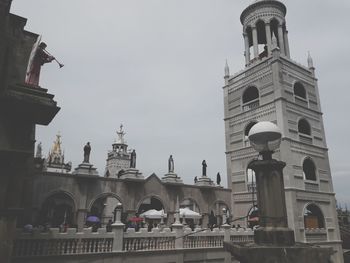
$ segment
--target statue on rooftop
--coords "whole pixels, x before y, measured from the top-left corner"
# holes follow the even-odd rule
[[[172,155],[170,155],[168,162],[168,173],[174,173],[174,161]]]
[[[130,164],[130,168],[136,168],[136,155],[135,148],[131,153]]]
[[[83,163],[89,163],[89,159],[91,150],[90,142],[86,142],[88,143],[84,146],[84,158]]]
[[[38,158],[42,158],[42,144],[40,141],[37,146],[36,152],[36,156],[34,157]]]
[[[207,171],[206,168],[207,170],[207,165],[205,160],[203,160],[202,163],[202,176],[207,176]]]
[[[220,185],[221,181],[221,177],[219,171],[217,174],[217,185]]]

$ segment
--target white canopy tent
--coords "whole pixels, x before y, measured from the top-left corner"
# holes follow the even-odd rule
[[[151,219],[161,219],[163,215],[163,218],[167,218],[167,214],[166,213],[165,214],[163,208],[162,210],[158,210],[153,209],[146,211],[141,214],[140,214],[139,218],[140,217]]]
[[[180,218],[198,219],[202,218],[202,215],[186,207],[187,208],[180,208]]]

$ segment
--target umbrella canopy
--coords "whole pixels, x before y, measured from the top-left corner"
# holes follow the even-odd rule
[[[93,223],[97,223],[101,221],[100,220],[97,216],[90,216],[88,217],[87,217],[86,221],[89,222]]]
[[[129,221],[137,223],[143,221],[143,218],[134,216],[135,217],[131,217],[129,220]]]
[[[165,218],[167,217],[167,214],[163,212],[165,211],[162,209],[163,210],[158,210],[152,209],[150,210],[149,210],[140,214],[140,217],[152,219],[161,219],[163,214],[164,219]]]
[[[180,217],[183,218],[199,219],[203,217],[198,213],[186,207],[187,208],[180,208]]]

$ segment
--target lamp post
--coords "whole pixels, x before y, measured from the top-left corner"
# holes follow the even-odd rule
[[[248,168],[254,170],[256,177],[257,199],[259,211],[259,221],[260,227],[255,231],[254,236],[255,243],[260,244],[294,245],[294,232],[288,228],[284,189],[283,174],[283,168],[287,165],[283,162],[272,159],[272,155],[275,150],[279,148],[281,140],[281,133],[278,127],[271,122],[259,122],[252,127],[248,135],[252,147],[262,156],[262,160],[256,160],[251,163]]]

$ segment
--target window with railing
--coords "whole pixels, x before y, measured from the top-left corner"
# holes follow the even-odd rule
[[[260,106],[259,99],[259,92],[257,88],[252,86],[250,87],[248,87],[244,92],[242,98],[242,109],[243,111],[247,111],[258,107]]]

